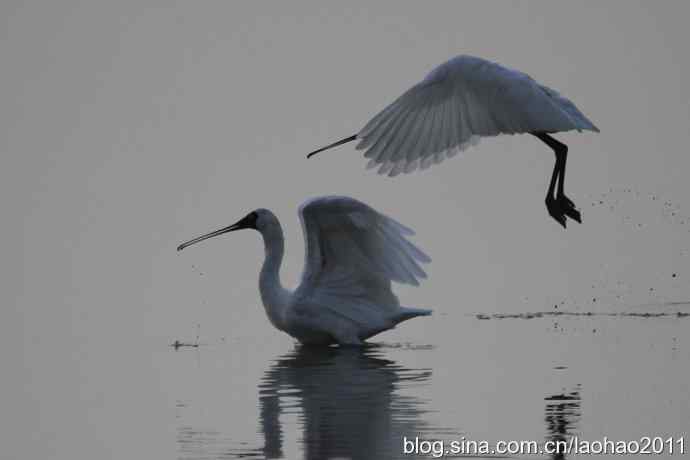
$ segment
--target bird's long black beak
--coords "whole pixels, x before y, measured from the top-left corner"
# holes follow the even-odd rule
[[[187,247],[207,239],[230,232],[243,229],[252,228],[256,228],[256,220],[257,218],[256,213],[253,212],[248,215],[236,223],[232,225],[195,238],[182,244],[177,247],[177,251],[180,251]]]
[[[307,159],[325,150],[344,144],[353,141],[357,139],[357,134],[351,136],[328,145],[312,152],[307,155]]]

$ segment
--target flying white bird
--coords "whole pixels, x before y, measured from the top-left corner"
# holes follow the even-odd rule
[[[552,137],[550,133],[577,130],[600,131],[597,127],[582,114],[573,103],[554,90],[540,84],[526,74],[477,57],[461,55],[451,59],[432,70],[423,80],[405,92],[368,122],[358,133],[310,153],[308,158],[324,150],[358,139],[357,150],[365,149],[365,157],[370,159],[367,168],[379,167],[378,173],[392,176],[428,168],[431,164],[438,163],[477,143],[481,137],[509,134],[529,133],[541,140],[554,151],[556,159],[546,198],[546,206],[550,215],[565,228],[567,216],[581,223],[581,214],[563,192],[567,152],[567,146]]]
[[[268,318],[273,325],[305,344],[323,344],[359,345],[366,339],[411,318],[431,314],[431,310],[403,307],[391,290],[391,281],[418,286],[418,279],[427,277],[419,263],[430,263],[430,258],[406,239],[415,233],[396,221],[378,212],[367,205],[352,198],[334,196],[316,198],[305,202],[299,210],[305,241],[305,264],[300,285],[292,292],[281,285],[279,274],[284,252],[284,240],[282,228],[276,216],[268,209],[257,209],[232,225],[199,237],[180,245],[178,251],[203,240],[229,232],[242,229],[255,229],[263,236],[265,259],[260,272],[259,289]]]

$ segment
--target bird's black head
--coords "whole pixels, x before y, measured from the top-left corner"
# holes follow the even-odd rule
[[[243,229],[257,229],[257,223],[259,216],[256,211],[252,211],[239,221],[232,226],[237,226],[236,230]]]

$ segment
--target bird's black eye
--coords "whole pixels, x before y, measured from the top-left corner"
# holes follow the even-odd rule
[[[246,219],[247,225],[251,228],[256,229],[257,227],[256,225],[259,217],[257,213],[253,211],[247,215],[245,219]]]

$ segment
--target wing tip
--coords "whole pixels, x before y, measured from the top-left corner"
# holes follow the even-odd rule
[[[422,251],[420,249],[421,256],[418,260],[423,263],[425,263],[427,264],[432,262],[432,258]]]

